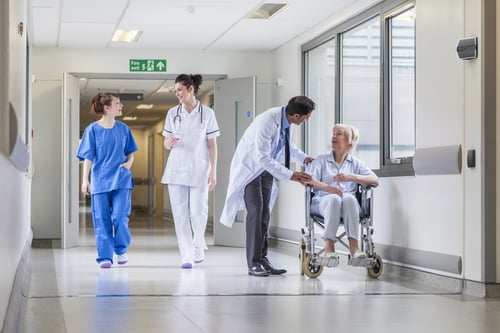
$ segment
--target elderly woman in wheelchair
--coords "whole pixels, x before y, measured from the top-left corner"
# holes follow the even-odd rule
[[[307,172],[312,176],[312,180],[308,182],[306,188],[312,188],[312,198],[310,198],[310,216],[319,216],[324,228],[323,238],[325,246],[322,252],[322,258],[318,258],[317,263],[326,264],[331,257],[338,262],[338,257],[335,251],[335,241],[339,238],[336,233],[342,220],[348,239],[348,246],[350,254],[349,259],[355,260],[357,263],[364,262],[366,267],[372,267],[373,261],[366,261],[368,255],[360,249],[359,244],[360,218],[364,216],[363,209],[372,210],[368,203],[358,201],[361,185],[365,189],[378,186],[378,178],[372,170],[368,168],[366,164],[352,155],[359,139],[359,132],[356,127],[344,124],[337,124],[333,127],[331,141],[332,149],[330,153],[318,156],[307,168]],[[370,219],[369,227],[371,228],[371,217],[367,211],[366,217]],[[306,263],[306,265],[314,264],[315,258],[311,262]],[[315,249],[310,249],[311,258]],[[369,235],[371,244],[371,229]],[[374,253],[369,253],[370,257]]]

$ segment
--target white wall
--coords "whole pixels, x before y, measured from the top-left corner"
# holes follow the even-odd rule
[[[458,58],[455,50],[458,39],[469,36],[478,36],[481,41],[481,0],[416,0],[416,7],[416,143],[419,148],[462,144],[462,149],[475,148],[479,157],[477,168],[471,169],[465,168],[465,156],[461,175],[398,177],[381,178],[381,183],[375,194],[375,242],[388,246],[461,257],[464,264],[461,276],[474,281],[483,281],[481,245],[481,164],[481,59],[464,62]],[[351,16],[372,2],[360,1],[347,12],[340,13],[281,47],[273,53],[273,79],[283,78],[283,87],[274,89],[274,103],[285,103],[289,97],[300,93],[300,49],[302,45],[339,23],[339,18]],[[281,193],[273,215],[273,227],[288,230],[300,230],[304,225],[304,191],[302,186],[290,182],[280,185]],[[300,142],[300,137],[295,137],[296,142]]]
[[[60,235],[61,229],[61,209],[62,195],[61,191],[62,171],[62,158],[61,154],[62,146],[61,134],[62,126],[62,111],[55,112],[61,108],[61,93],[60,82],[55,81],[38,81],[33,84],[33,105],[32,109],[33,129],[33,182],[31,210],[33,215],[32,227],[38,239],[51,239],[53,235]]]
[[[231,52],[185,51],[160,49],[148,50],[129,50],[125,52],[120,49],[91,50],[87,49],[52,49],[42,48],[33,50],[33,73],[37,79],[33,88],[34,94],[34,110],[45,118],[35,117],[33,125],[36,134],[37,148],[37,157],[34,165],[40,164],[34,179],[33,211],[37,211],[37,220],[33,238],[44,238],[57,239],[61,238],[60,231],[60,172],[61,151],[53,147],[55,137],[61,137],[61,127],[47,124],[48,118],[55,123],[61,118],[61,100],[55,97],[56,92],[61,89],[62,72],[79,73],[129,73],[129,60],[136,58],[167,58],[168,73],[176,74],[184,72],[206,74],[224,74],[231,78],[257,75],[257,92],[259,110],[270,107],[271,85],[271,52]],[[148,172],[140,160],[147,160],[147,153],[145,149],[137,153],[133,168],[134,176],[145,178]],[[137,132],[133,134],[143,147],[147,147],[147,134]],[[135,195],[140,196],[142,190],[146,191],[144,186],[138,186]],[[54,163],[54,169],[42,168],[42,166],[50,162]],[[50,186],[51,195],[45,195],[43,200],[38,200]],[[224,133],[220,133],[223,140]]]
[[[4,154],[0,153],[0,182],[2,190],[0,194],[0,261],[2,265],[2,272],[0,276],[0,328],[5,324],[5,316],[11,295],[14,279],[23,251],[30,238],[30,206],[31,184],[30,174],[17,170],[9,161]],[[0,96],[1,102],[0,117],[4,127],[8,122],[8,102],[11,102],[15,110],[18,121],[18,129],[24,139],[26,117],[25,116],[26,105],[25,98],[25,91],[26,35],[17,35],[17,22],[26,22],[26,1],[12,1],[1,1],[0,8],[0,18],[1,24],[0,45],[1,49],[0,54],[1,77],[0,88],[2,92]],[[19,301],[20,295],[19,289],[14,297]],[[3,126],[2,135],[6,134]]]

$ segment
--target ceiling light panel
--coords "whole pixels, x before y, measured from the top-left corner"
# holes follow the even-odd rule
[[[112,42],[116,42],[133,43],[138,41],[138,40],[142,34],[142,31],[134,30],[116,30],[112,38]]]
[[[253,19],[270,19],[272,18],[287,7],[287,3],[264,3],[258,8],[254,11],[248,15],[248,18]]]
[[[138,109],[143,109],[148,110],[153,108],[154,106],[154,104],[141,104],[136,107]]]

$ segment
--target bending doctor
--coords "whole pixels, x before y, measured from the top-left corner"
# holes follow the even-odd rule
[[[302,165],[309,163],[314,159],[310,158],[290,141],[293,125],[300,125],[309,119],[316,104],[306,96],[295,96],[285,105],[271,108],[257,116],[244,133],[238,144],[231,163],[229,182],[225,204],[219,221],[226,226],[232,226],[238,211],[245,208],[247,212],[246,223],[246,255],[249,275],[256,276],[280,275],[286,273],[286,269],[276,269],[270,262],[268,258],[268,230],[271,211],[278,194],[275,178],[281,181],[294,181],[304,183],[312,178],[304,172],[295,172],[289,169],[289,162],[291,158]],[[285,165],[280,164],[284,159]]]

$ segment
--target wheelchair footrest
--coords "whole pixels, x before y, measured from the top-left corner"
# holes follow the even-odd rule
[[[372,257],[357,258],[349,257],[348,261],[348,265],[355,266],[368,267],[372,267],[374,266],[376,262],[376,258]]]
[[[339,264],[340,260],[339,256],[332,256],[326,257],[322,256],[318,256],[316,259],[315,263],[316,263],[322,266],[331,267],[337,267]]]

